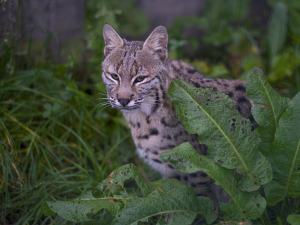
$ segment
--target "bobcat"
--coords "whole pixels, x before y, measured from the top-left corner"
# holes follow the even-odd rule
[[[105,45],[104,51],[105,59],[102,64],[102,77],[107,90],[107,98],[113,108],[120,109],[128,123],[139,155],[165,178],[174,178],[178,179],[186,184],[193,186],[196,194],[211,197],[217,206],[217,201],[226,202],[230,199],[225,192],[219,187],[215,185],[211,179],[203,172],[198,172],[189,174],[185,174],[178,171],[169,163],[165,163],[160,160],[160,152],[171,151],[177,146],[184,142],[189,141],[199,154],[207,154],[207,146],[198,143],[197,135],[187,133],[177,117],[170,101],[167,96],[167,92],[171,81],[174,79],[182,79],[198,88],[203,88],[214,87],[236,101],[235,107],[240,113],[244,117],[251,120],[253,130],[257,126],[251,113],[251,105],[246,96],[245,82],[237,80],[211,79],[206,78],[195,69],[186,63],[169,59],[167,47],[168,41],[168,35],[166,29],[162,26],[156,27],[145,42],[137,41],[129,41],[122,39],[112,27],[106,24],[103,30]]]

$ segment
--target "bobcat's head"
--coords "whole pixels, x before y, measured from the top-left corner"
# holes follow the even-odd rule
[[[168,52],[167,50],[168,36],[166,29],[162,26],[157,27],[144,42],[134,41],[129,41],[122,39],[112,27],[106,24],[103,30],[105,45],[104,51],[105,59],[102,64],[102,77],[107,90],[107,97],[112,107],[120,109],[124,112],[128,112],[132,110],[140,110],[148,115],[156,111],[160,106],[165,96],[170,80],[168,76]]]

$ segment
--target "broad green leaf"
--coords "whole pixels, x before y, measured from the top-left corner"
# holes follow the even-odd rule
[[[41,206],[41,209],[44,215],[47,216],[52,216],[56,214],[55,212],[50,209],[47,203],[48,202],[43,202]]]
[[[174,179],[169,179],[161,180],[151,183],[147,183],[142,177],[138,169],[132,164],[128,164],[116,169],[110,174],[108,178],[104,180],[92,191],[87,192],[83,197],[70,201],[65,201],[47,202],[43,207],[43,212],[48,215],[52,215],[56,213],[63,218],[75,222],[80,222],[89,220],[94,215],[102,209],[108,210],[111,215],[115,217],[113,224],[124,225],[130,224],[134,225],[142,221],[147,222],[150,217],[157,216],[161,216],[165,214],[174,214],[174,218],[183,225],[191,224],[198,214],[204,217],[207,223],[211,223],[215,220],[217,216],[214,210],[213,202],[208,198],[195,196],[193,188],[185,185],[179,181]],[[124,182],[133,177],[144,196],[134,194],[140,190],[137,190],[132,193],[127,193],[124,187]],[[98,198],[100,195],[105,197]]]
[[[298,214],[292,214],[287,217],[287,221],[292,225],[300,225],[300,215]]]
[[[47,215],[53,215],[52,212],[56,213],[61,217],[67,220],[75,222],[81,222],[89,220],[94,215],[101,209],[107,209],[112,215],[116,215],[118,211],[122,208],[122,203],[114,201],[114,198],[94,198],[91,192],[87,192],[84,196],[78,199],[70,201],[61,201],[51,202],[47,201],[46,203],[48,207],[43,206],[43,212]]]
[[[268,40],[269,55],[272,59],[275,55],[277,53],[281,50],[284,44],[286,39],[287,27],[287,21],[288,17],[287,16],[288,10],[286,6],[282,3],[281,2],[276,4],[273,10],[268,27],[268,37],[267,42]]]
[[[189,225],[196,218],[197,213],[203,215],[208,223],[212,223],[216,218],[216,213],[214,213],[214,207],[212,202],[209,198],[203,197],[196,197],[192,187],[184,185],[180,181],[173,179],[167,179],[152,183],[154,186],[164,183],[173,187],[169,190],[167,189],[161,188],[154,191],[146,197],[142,198],[136,198],[130,201],[117,217],[116,225],[122,225],[137,224],[138,221],[142,221],[148,218],[159,215],[166,214],[171,214],[176,213],[175,217],[177,221],[181,222],[176,224]],[[185,218],[188,213],[191,217],[189,219]]]
[[[246,87],[247,85],[247,97],[254,101],[254,107],[252,111],[254,117],[259,126],[257,129],[257,131],[262,141],[259,145],[259,150],[266,156],[269,152],[270,147],[274,139],[274,135],[280,118],[285,111],[288,104],[290,100],[286,98],[280,96],[270,85],[267,81],[260,68],[256,67],[252,69],[247,78]]]
[[[96,190],[93,194],[97,194],[97,189],[101,194],[105,189],[107,187],[114,194],[119,188],[120,186],[124,188],[124,182],[129,179],[132,178],[136,181],[137,184],[144,196],[147,196],[152,190],[150,184],[146,182],[137,168],[132,164],[128,164],[120,167],[113,171],[109,176],[109,177],[104,180],[95,188]]]
[[[185,128],[189,133],[198,134],[198,138],[199,142],[208,146],[209,157],[215,162],[219,163],[223,167],[230,169],[238,169],[243,173],[242,178],[238,185],[241,190],[248,191],[257,190],[261,185],[269,182],[272,178],[272,168],[267,160],[258,150],[258,144],[260,141],[257,135],[256,131],[251,132],[251,126],[250,121],[240,116],[237,110],[234,109],[234,101],[230,99],[227,95],[221,93],[212,88],[208,89],[198,89],[180,80],[171,82],[169,90],[169,96],[176,111],[177,115]]]
[[[177,213],[173,214],[169,223],[167,224],[169,225],[186,224],[192,224],[194,220],[197,213],[195,212],[180,212],[182,213]]]
[[[300,126],[300,91],[292,100],[289,104],[285,113],[281,117],[279,121],[279,126],[276,131],[275,135],[275,139],[271,147],[268,157],[273,169],[273,180],[269,183],[265,185],[265,191],[267,199],[268,204],[274,205],[279,201],[289,197],[294,198],[300,198]]]
[[[250,193],[242,191],[237,188],[238,184],[238,177],[237,173],[233,170],[226,169],[215,163],[205,155],[200,155],[191,147],[190,143],[186,142],[175,148],[173,151],[169,152],[162,153],[161,158],[165,161],[169,161],[177,167],[175,168],[184,173],[192,173],[200,170],[206,173],[219,185],[226,191],[231,198],[230,202],[226,204],[220,203],[220,206],[223,211],[226,212],[225,220],[238,221],[253,219],[255,219],[261,216],[266,206],[266,202],[264,198],[256,191]]]

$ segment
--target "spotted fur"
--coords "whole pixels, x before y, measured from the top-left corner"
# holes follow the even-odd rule
[[[179,172],[169,163],[165,163],[160,160],[160,153],[173,150],[177,146],[184,142],[190,142],[199,154],[207,154],[207,148],[204,144],[199,144],[197,135],[187,133],[178,119],[170,101],[167,97],[167,93],[170,83],[174,79],[182,79],[198,88],[203,88],[214,87],[226,94],[236,102],[235,106],[242,116],[249,119],[253,122],[253,130],[257,126],[252,116],[250,103],[246,96],[245,82],[237,80],[211,79],[205,77],[194,68],[184,62],[168,59],[168,54],[167,47],[168,37],[166,29],[162,26],[158,27],[153,31],[145,42],[133,41],[128,41],[120,37],[109,25],[105,25],[103,34],[106,45],[104,51],[106,57],[102,64],[102,77],[107,89],[107,96],[113,108],[117,108],[121,110],[129,125],[139,155],[165,178],[173,177],[180,180],[185,183],[194,187],[197,194],[202,194],[210,197],[214,199],[216,195],[218,200],[224,202],[228,201],[228,197],[221,189],[214,185],[212,181],[204,172],[200,172],[189,174],[184,174]]]

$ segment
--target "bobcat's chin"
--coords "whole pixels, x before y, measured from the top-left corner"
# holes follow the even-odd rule
[[[125,106],[125,107],[114,104],[111,104],[111,107],[114,108],[121,110],[123,112],[127,112],[135,110],[140,108],[140,106]]]
[[[124,107],[122,108],[118,108],[123,112],[128,112],[136,110],[140,108],[141,107]]]

